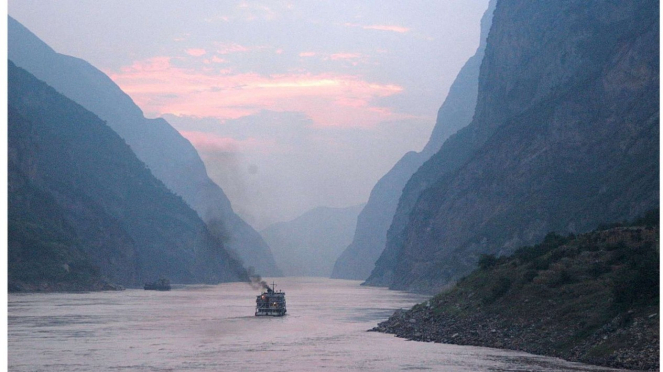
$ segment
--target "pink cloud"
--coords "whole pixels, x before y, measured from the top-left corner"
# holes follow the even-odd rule
[[[257,113],[262,110],[303,112],[313,120],[315,125],[332,126],[371,126],[385,120],[393,120],[409,117],[377,104],[377,99],[402,93],[403,88],[394,84],[384,84],[365,81],[360,76],[331,73],[312,74],[307,72],[268,75],[253,73],[237,73],[230,69],[203,71],[173,66],[169,57],[157,57],[149,60],[137,62],[130,66],[108,74],[147,114],[156,116],[166,114],[216,117],[222,120],[236,118]]]
[[[217,46],[218,47],[217,52],[219,54],[228,54],[242,52],[247,52],[251,49],[250,48],[239,44],[233,43],[218,43]]]
[[[345,23],[344,26],[351,27],[359,27],[363,29],[386,31],[401,33],[406,33],[410,31],[410,29],[406,27],[395,25],[363,25],[351,23]]]
[[[197,57],[207,54],[205,49],[197,48],[190,48],[192,49],[187,49],[185,52],[189,55]]]
[[[357,53],[336,53],[330,55],[330,59],[333,60],[342,60],[359,59],[363,57],[361,54]]]
[[[222,137],[209,133],[194,131],[181,131],[180,133],[186,138],[199,150],[211,152],[239,152],[240,146],[240,141],[229,137]]]
[[[335,100],[335,103],[342,106],[354,107],[356,108],[369,106],[368,105],[369,102],[365,99],[353,97],[339,97],[339,98]]]
[[[196,131],[180,131],[180,134],[190,141],[194,147],[200,151],[205,152],[216,153],[220,152],[225,153],[261,153],[265,154],[279,152],[275,140],[271,139],[257,139],[252,137],[242,140],[230,137],[223,137],[213,133]]]
[[[171,57],[159,56],[161,57],[155,57],[148,60],[142,61],[135,61],[131,66],[127,67],[123,67],[121,70],[124,72],[129,73],[133,72],[134,73],[156,71],[162,71],[167,69],[170,67],[170,63]]]
[[[368,29],[384,31],[390,31],[400,33],[405,33],[409,32],[409,28],[393,25],[369,25],[367,26],[362,26],[363,29]]]

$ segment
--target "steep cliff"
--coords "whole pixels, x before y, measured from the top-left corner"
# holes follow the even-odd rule
[[[363,205],[344,208],[316,207],[291,221],[275,223],[260,231],[261,234],[271,247],[277,263],[286,276],[314,276],[329,277],[335,262],[343,250],[351,242],[359,213]]]
[[[42,190],[31,182],[37,172],[35,159],[33,155],[39,149],[32,125],[18,114],[11,104],[8,108],[8,204],[8,291],[62,290],[73,291],[104,289],[109,288],[102,278],[99,270],[85,253],[76,233],[65,217],[65,212],[57,203],[52,195]],[[133,272],[124,272],[128,277],[135,276]],[[122,241],[120,236],[114,243]]]
[[[110,78],[84,60],[57,53],[14,19],[9,16],[8,25],[8,56],[16,65],[25,69],[69,98],[80,104],[103,120],[126,141],[138,158],[148,166],[153,175],[159,179],[171,190],[182,197],[214,231],[226,241],[229,248],[235,250],[247,266],[254,266],[261,275],[281,275],[269,248],[257,232],[233,212],[230,202],[224,193],[208,176],[204,165],[194,147],[167,122],[162,119],[146,119],[140,109]]]
[[[397,207],[403,188],[414,172],[435,153],[449,136],[469,124],[473,116],[477,97],[479,69],[483,58],[486,38],[490,27],[496,0],[492,0],[481,21],[481,36],[480,45],[475,54],[463,66],[451,87],[443,104],[438,111],[436,123],[428,143],[421,152],[409,152],[384,176],[380,179],[371,192],[369,199],[358,219],[353,240],[336,262],[331,278],[365,280],[370,274],[376,261],[385,248],[387,232]]]
[[[480,74],[476,111],[472,123],[448,139],[437,153],[420,168],[407,183],[388,233],[388,243],[366,284],[433,292],[471,271],[481,253],[506,254],[519,245],[532,243],[551,231],[583,233],[603,222],[630,219],[659,204],[658,164],[659,144],[659,31],[657,2],[581,1],[542,2],[504,1],[497,4]]]
[[[57,290],[67,273],[79,271],[86,282],[93,281],[100,275],[115,283],[132,287],[164,276],[177,283],[217,283],[221,281],[248,280],[247,275],[240,262],[225,250],[221,241],[212,235],[198,215],[179,197],[175,195],[150,173],[121,138],[98,117],[53,89],[10,61],[8,78],[9,128],[9,213],[9,276],[11,288],[20,288],[25,284],[43,283]]]

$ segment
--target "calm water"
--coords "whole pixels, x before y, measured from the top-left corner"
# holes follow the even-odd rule
[[[10,294],[8,308],[9,367],[11,371],[318,371],[398,371],[421,370],[444,371],[605,371],[609,370],[516,352],[492,349],[406,341],[389,335],[365,331],[399,308],[408,308],[424,299],[420,296],[377,288],[360,287],[359,282],[312,278],[279,278],[276,287],[287,292],[288,315],[281,318],[253,317],[255,297],[259,292],[244,284],[237,283],[214,286],[187,286],[164,292],[136,290],[80,294]]]

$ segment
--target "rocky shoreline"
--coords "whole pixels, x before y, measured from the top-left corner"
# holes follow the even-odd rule
[[[391,334],[411,340],[508,349],[561,358],[566,360],[609,367],[642,370],[659,370],[659,304],[658,227],[620,227],[574,236],[563,237],[552,233],[539,245],[519,249],[511,257],[486,256],[479,260],[479,268],[448,290],[406,311],[400,310],[371,330]]]
[[[409,310],[400,310],[370,331],[389,333],[410,340],[508,349],[561,358],[566,360],[609,367],[659,371],[659,304],[658,227],[641,227],[620,227],[567,237],[551,234],[539,245],[519,249],[510,257],[485,256],[479,260],[479,268],[446,291]]]
[[[461,345],[489,347],[527,352],[539,355],[558,357],[566,360],[616,368],[623,368],[639,370],[659,370],[659,349],[658,338],[652,334],[652,326],[658,331],[658,314],[654,313],[644,316],[631,317],[628,328],[623,328],[619,325],[627,320],[622,317],[616,317],[610,324],[603,327],[588,340],[564,352],[560,352],[553,346],[566,338],[572,337],[573,329],[550,329],[549,327],[539,328],[538,321],[513,323],[498,315],[493,316],[480,314],[463,318],[446,314],[442,315],[435,315],[429,306],[419,306],[412,310],[406,311],[398,310],[386,321],[380,323],[370,331],[393,334],[398,337],[416,341],[443,343]],[[634,341],[631,347],[621,350],[617,354],[606,358],[598,357],[586,357],[591,348],[610,343],[610,338],[618,334],[622,335],[627,334],[632,335]]]

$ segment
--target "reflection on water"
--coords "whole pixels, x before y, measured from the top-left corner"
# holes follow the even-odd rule
[[[257,291],[245,284],[235,283],[212,286],[194,286],[176,287],[170,292],[136,290],[78,294],[9,294],[9,366],[11,371],[315,371],[408,371],[412,370],[457,371],[606,371],[610,370],[517,352],[492,349],[406,341],[389,335],[365,331],[385,319],[396,309],[410,307],[425,297],[378,288],[361,287],[357,281],[334,280],[317,278],[278,278],[276,287],[287,292],[288,315],[280,318],[253,316]]]

